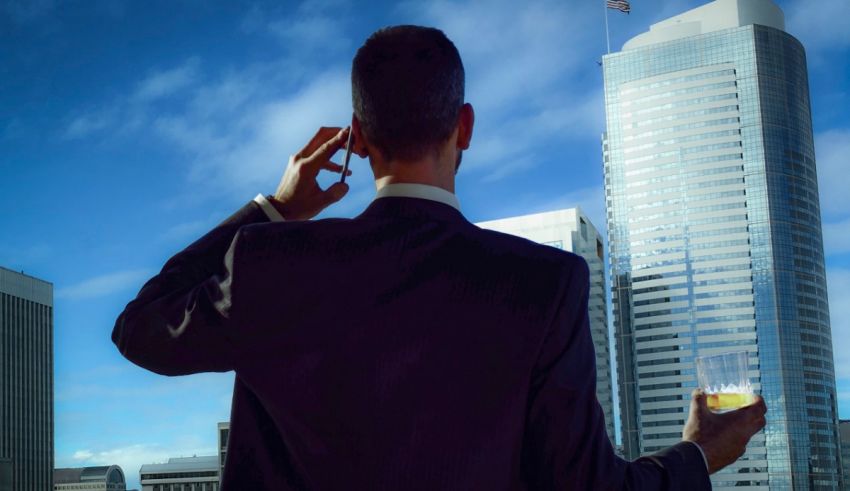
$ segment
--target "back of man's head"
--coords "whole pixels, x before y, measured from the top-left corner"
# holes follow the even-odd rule
[[[374,32],[357,52],[352,65],[352,97],[354,112],[364,135],[381,153],[385,160],[411,161],[424,157],[430,152],[435,152],[454,130],[464,98],[464,69],[457,49],[441,30],[432,28],[405,25],[385,28]]]

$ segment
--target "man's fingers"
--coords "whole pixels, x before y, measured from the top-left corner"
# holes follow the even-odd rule
[[[322,165],[322,169],[327,170],[338,173],[341,173],[343,166],[333,162],[328,161]],[[351,175],[351,170],[349,169],[345,175]]]
[[[322,168],[325,163],[328,162],[333,154],[344,146],[345,140],[347,137],[347,128],[341,129],[333,136],[320,145],[313,153],[306,158],[305,163],[310,166],[317,169]]]
[[[347,183],[336,182],[327,188],[322,194],[325,201],[328,205],[336,202],[343,198],[347,194],[349,187]]]
[[[336,127],[321,127],[304,148],[296,154],[296,158],[303,158],[311,156],[319,147],[339,133],[344,128]]]

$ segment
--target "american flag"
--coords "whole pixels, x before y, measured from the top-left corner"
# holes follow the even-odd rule
[[[630,6],[628,0],[607,0],[607,8],[615,9],[628,14],[630,11]]]

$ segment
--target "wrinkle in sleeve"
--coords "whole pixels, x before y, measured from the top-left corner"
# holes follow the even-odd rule
[[[223,258],[223,268],[195,286],[167,288],[181,284],[178,277],[183,268],[164,268],[162,272],[147,283],[138,296],[118,318],[113,334],[113,340],[123,355],[134,363],[157,373],[168,375],[180,375],[208,371],[228,371],[235,368],[236,352],[239,348],[238,326],[240,325],[239,278],[238,265],[242,241],[238,232]]]

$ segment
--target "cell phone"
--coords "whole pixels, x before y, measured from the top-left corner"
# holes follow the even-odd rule
[[[353,136],[353,130],[349,127],[349,133],[347,138],[346,149],[341,178],[340,182],[344,184],[349,165],[350,159],[352,151]]]

